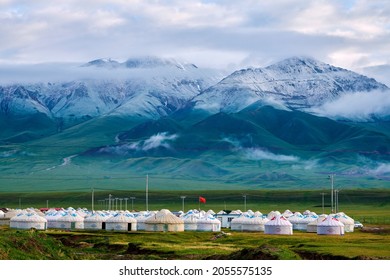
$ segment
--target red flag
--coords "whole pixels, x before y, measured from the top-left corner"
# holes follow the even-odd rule
[[[200,196],[199,197],[199,202],[202,203],[206,203],[206,199],[204,197]]]

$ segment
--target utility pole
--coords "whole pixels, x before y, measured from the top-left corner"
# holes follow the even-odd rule
[[[94,189],[92,186],[92,192],[91,205],[92,213],[94,210]]]
[[[321,193],[322,197],[322,214],[326,213],[324,211],[324,199],[325,193]]]
[[[119,210],[118,209],[118,199],[120,198],[115,198],[115,211]]]
[[[148,173],[146,176],[146,211],[148,211]]]
[[[330,174],[332,175],[329,175],[329,177],[331,181],[331,213],[334,213],[334,174]]]
[[[122,204],[123,198],[119,198],[120,204],[120,210],[122,210]]]
[[[130,198],[132,202],[132,212],[134,209],[134,201],[135,197],[130,197]]]
[[[338,213],[339,211],[339,207],[338,198],[339,190],[334,190],[335,194],[335,212]]]
[[[128,210],[127,207],[127,202],[129,198],[124,198],[125,202],[125,210],[127,211]]]
[[[184,199],[187,197],[185,196],[180,196],[180,197],[182,200],[182,210],[184,214]]]
[[[112,195],[110,194],[109,193],[108,204],[108,210],[111,210],[111,199]]]
[[[247,195],[243,195],[244,201],[244,210],[246,213],[246,199]]]
[[[46,208],[49,209],[49,200],[46,200]]]

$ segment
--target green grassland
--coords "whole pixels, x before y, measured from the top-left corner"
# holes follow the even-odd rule
[[[44,232],[12,230],[5,227],[0,227],[0,259],[102,259],[181,259],[185,260],[198,259],[280,259],[287,260],[322,259],[390,259],[390,236],[388,227],[378,232],[360,230],[340,236],[319,236],[313,233],[294,232],[293,236],[283,236],[267,235],[263,233],[237,232],[226,230],[220,233],[204,232],[181,232],[177,233],[167,232],[163,233],[149,232],[116,233],[103,231],[95,232],[66,232],[54,230],[49,230]]]
[[[317,234],[294,231],[293,236],[283,236],[267,235],[263,233],[235,232],[225,229],[221,232],[181,232],[175,233],[137,232],[123,233],[100,231],[96,232],[48,230],[43,232],[8,229],[7,225],[0,227],[0,259],[172,259],[282,259],[286,260],[315,259],[390,259],[390,191],[386,189],[355,189],[339,192],[339,210],[343,211],[356,220],[360,220],[364,224],[364,228],[341,236],[318,236]],[[258,210],[264,213],[274,210],[283,211],[287,209],[301,212],[307,209],[322,214],[322,200],[321,191],[301,190],[288,191],[282,190],[240,190],[228,191],[214,190],[188,191],[167,190],[163,191],[150,191],[149,196],[149,210],[156,210],[167,208],[173,211],[181,210],[182,206],[181,194],[185,196],[185,211],[200,207],[204,210],[245,209],[243,195],[246,195],[246,209]],[[46,207],[46,202],[51,207],[86,207],[91,210],[91,190],[72,192],[23,192],[0,192],[0,207],[18,207],[20,202],[22,207]],[[106,209],[107,204],[98,202],[111,194],[117,198],[135,196],[133,210],[145,210],[145,195],[144,191],[118,190],[95,190],[94,194],[95,210]],[[330,196],[326,193],[325,212],[330,213]],[[199,194],[207,199],[206,204],[199,204],[198,199]],[[119,202],[111,207],[115,209],[125,209],[124,201],[121,208]],[[127,204],[127,209],[132,210],[130,199]]]
[[[170,190],[158,191],[151,189],[148,194],[149,210],[169,209],[173,211],[182,210],[182,200],[179,196],[187,196],[184,200],[184,210],[195,209],[213,210],[217,212],[221,210],[233,210],[238,209],[245,210],[245,202],[242,195],[246,195],[246,209],[267,213],[273,210],[283,211],[287,209],[303,212],[307,209],[322,214],[322,192],[325,193],[324,213],[330,213],[330,195],[329,190],[260,190],[213,190],[187,191]],[[390,224],[390,191],[386,189],[352,189],[339,191],[339,210],[344,212],[361,222],[375,224]],[[0,207],[20,208],[34,207],[39,208],[48,206],[55,207],[92,208],[92,189],[86,189],[82,191],[66,192],[0,192]],[[131,200],[127,201],[127,210],[146,210],[145,192],[138,190],[104,190],[94,189],[94,210],[108,209],[108,203],[103,201],[111,194],[113,198],[124,198],[135,197],[132,208]],[[121,206],[119,199],[116,204],[112,204],[112,209],[125,210],[126,206],[124,199]],[[199,204],[198,199],[199,195],[207,199],[206,204]]]

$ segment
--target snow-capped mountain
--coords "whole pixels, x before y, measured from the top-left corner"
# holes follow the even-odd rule
[[[16,115],[21,116],[30,116],[36,114],[44,114],[60,123],[66,127],[99,116],[109,114],[150,118],[155,119],[169,114],[185,105],[191,99],[205,89],[219,81],[223,76],[217,71],[206,69],[200,69],[192,64],[180,63],[175,60],[147,57],[145,58],[130,59],[122,63],[109,59],[101,59],[92,61],[74,70],[81,71],[83,77],[77,80],[67,81],[65,76],[63,82],[47,82],[43,76],[41,83],[23,83],[0,86],[0,114],[4,116]]]
[[[237,71],[224,79],[216,85],[203,92],[194,99],[196,104],[194,108],[203,109],[214,113],[219,111],[230,112],[236,112],[257,101],[261,101],[267,104],[273,105],[277,104],[281,107],[286,107],[294,109],[306,109],[315,106],[319,106],[325,103],[333,100],[346,93],[361,92],[368,92],[374,90],[384,90],[388,89],[386,85],[379,83],[373,79],[347,70],[329,65],[310,58],[293,57],[282,61],[264,68],[250,68]]]

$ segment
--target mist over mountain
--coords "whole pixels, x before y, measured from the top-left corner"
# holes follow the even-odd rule
[[[76,74],[53,80],[42,75],[41,80],[0,83],[0,173],[4,175],[16,174],[51,176],[62,174],[83,174],[86,169],[98,176],[105,174],[105,178],[110,178],[112,174],[148,174],[170,178],[184,178],[197,181],[205,179],[220,183],[264,187],[281,186],[286,183],[295,187],[303,186],[310,187],[316,182],[316,177],[330,172],[351,178],[361,178],[369,186],[374,178],[387,182],[390,178],[388,163],[390,159],[390,91],[387,86],[368,77],[309,58],[294,57],[266,67],[242,69],[228,75],[218,70],[200,68],[193,64],[158,57],[141,57],[121,62],[111,59],[99,59],[74,66]],[[299,179],[302,174],[310,178],[305,181]]]

